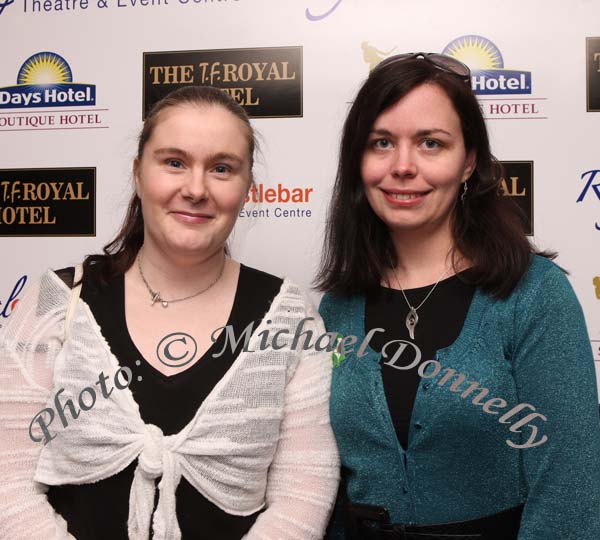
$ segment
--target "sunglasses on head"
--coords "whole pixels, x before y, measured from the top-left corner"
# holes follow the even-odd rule
[[[445,55],[437,53],[428,53],[420,52],[418,53],[407,53],[395,55],[388,58],[379,63],[375,70],[397,63],[417,58],[421,58],[441,70],[458,76],[465,82],[471,83],[471,72],[469,67],[455,58]]]

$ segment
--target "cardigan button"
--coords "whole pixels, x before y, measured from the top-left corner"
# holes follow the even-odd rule
[[[414,425],[415,429],[419,430],[422,429],[423,426],[422,425],[420,422],[416,422]]]
[[[430,383],[428,382],[423,384],[423,390],[426,391],[429,389],[430,385]]]
[[[402,488],[403,493],[406,494],[408,493],[408,489],[406,485],[403,485]]]

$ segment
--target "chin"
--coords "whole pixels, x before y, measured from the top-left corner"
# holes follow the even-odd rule
[[[405,231],[416,230],[427,225],[423,222],[396,221],[390,220],[384,221],[384,222],[388,228],[392,231]]]
[[[204,252],[211,248],[209,244],[203,243],[187,243],[175,242],[169,244],[168,249],[169,252],[176,256],[188,256],[193,255]]]

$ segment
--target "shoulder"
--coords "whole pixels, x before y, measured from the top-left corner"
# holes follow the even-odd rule
[[[71,278],[69,275],[69,268],[54,270],[49,268],[44,272],[43,272],[35,284],[31,286],[32,291],[37,289],[38,298],[40,299],[52,297],[55,298],[69,298],[72,285],[73,277],[75,273],[74,268],[72,268],[73,272]]]
[[[285,320],[287,325],[294,328],[300,325],[304,325],[322,330],[322,320],[306,290],[288,277],[280,278],[264,272],[247,267],[242,267],[245,272],[252,271],[257,279],[256,284],[261,283],[265,286],[270,287],[273,297],[268,315],[268,318],[274,319],[280,317]],[[256,295],[256,287],[252,293]]]
[[[2,336],[8,339],[8,336],[16,336],[28,333],[40,333],[54,327],[64,319],[66,309],[70,296],[70,290],[54,271],[48,269],[38,277],[27,284],[22,295],[14,305],[14,312],[12,312],[7,324],[3,327]]]
[[[507,324],[514,325],[518,321],[538,316],[545,311],[570,307],[580,309],[578,301],[564,270],[550,259],[539,255],[532,254],[526,271],[508,297],[499,299],[479,290],[479,298],[484,300],[487,305],[493,309],[488,313],[496,313],[501,320],[500,327]]]
[[[543,280],[549,275],[565,275],[565,272],[555,263],[551,259],[535,254],[531,254],[530,263],[525,277],[531,280]]]
[[[259,309],[259,305],[267,308],[271,305],[279,293],[283,283],[282,279],[266,272],[240,264],[239,279],[236,294],[236,303],[241,303],[246,310]]]
[[[282,278],[261,270],[240,263],[239,286],[238,293],[243,293],[244,301],[248,301],[253,299],[264,299],[266,295],[275,302],[280,302],[283,298],[294,299],[300,301],[307,298],[303,291],[298,285],[288,278]]]
[[[244,265],[240,263],[240,279],[244,281],[244,283],[252,287],[255,287],[261,290],[273,290],[276,292],[280,289],[283,282],[282,278],[255,268]]]
[[[520,300],[531,301],[542,294],[546,297],[561,297],[566,294],[569,295],[573,294],[573,290],[564,270],[551,260],[545,257],[532,254],[528,268],[521,280],[513,292],[511,296],[517,296]]]
[[[555,331],[564,334],[569,327],[572,333],[577,330],[582,332],[578,335],[583,339],[586,330],[585,317],[580,303],[572,286],[563,269],[549,259],[534,255],[526,273],[512,295],[512,318],[514,332],[523,340],[527,340],[532,333],[532,328],[537,327],[544,328],[550,338]]]
[[[54,274],[62,280],[68,288],[73,288],[74,279],[75,271],[75,267],[66,267],[58,270],[53,270]]]
[[[82,278],[82,282],[97,284],[101,282],[101,275],[104,268],[103,261],[95,262],[86,266],[82,265],[79,266],[79,270],[84,274]],[[70,289],[72,289],[75,283],[76,279],[77,268],[74,266],[67,267],[55,270],[50,270]]]

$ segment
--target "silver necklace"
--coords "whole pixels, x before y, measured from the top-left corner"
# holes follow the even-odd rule
[[[409,333],[410,339],[415,339],[415,329],[419,319],[417,312],[428,299],[439,283],[446,274],[446,268],[440,277],[423,300],[417,307],[413,307],[408,300],[397,275],[394,267],[392,266],[393,273],[404,298],[409,308],[409,312],[406,317],[405,322],[406,327]]]
[[[161,292],[153,290],[147,281],[144,275],[141,264],[141,249],[137,257],[137,264],[140,275],[151,297],[151,307],[158,301],[162,306],[163,308],[167,308],[170,304],[184,301],[198,296],[205,292],[212,287],[219,281],[223,274],[224,270],[226,257],[224,256],[220,272],[216,279],[206,287],[199,291],[191,295],[181,298],[170,300],[162,299]]]

